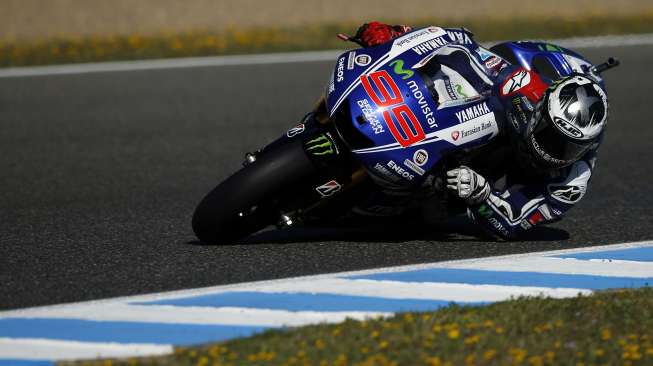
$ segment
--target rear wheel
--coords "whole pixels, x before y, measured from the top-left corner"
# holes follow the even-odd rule
[[[271,224],[275,224],[279,218],[281,210],[280,204],[290,188],[298,182],[304,180],[316,172],[316,168],[305,154],[301,140],[297,140],[266,151],[250,164],[244,167],[216,187],[200,202],[193,215],[192,224],[194,232],[202,242],[213,244],[227,244],[253,233]]]

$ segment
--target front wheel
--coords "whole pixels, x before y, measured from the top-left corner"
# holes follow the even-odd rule
[[[198,205],[193,215],[192,226],[195,233],[201,242],[213,244],[227,244],[242,238],[276,222],[279,217],[283,198],[294,185],[315,173],[316,169],[304,151],[301,140],[297,140],[264,152],[252,163],[247,165],[214,188]]]

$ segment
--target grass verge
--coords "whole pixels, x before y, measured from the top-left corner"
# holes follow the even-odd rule
[[[183,33],[164,33],[157,35],[121,35],[82,37],[64,37],[31,41],[0,39],[0,67],[4,67],[123,60],[181,57],[328,49],[351,48],[354,44],[346,44],[336,38],[335,34],[342,32],[354,33],[359,24],[342,23],[319,25],[297,28],[234,29],[218,33],[200,30]],[[541,18],[505,20],[475,19],[454,22],[441,19],[425,19],[408,22],[415,26],[423,26],[433,24],[444,26],[465,26],[477,34],[477,40],[519,39],[532,38],[556,38],[560,37],[653,32],[653,13],[645,13],[636,16],[618,17],[607,15],[573,19],[553,19]]]
[[[523,298],[477,307],[451,305],[431,313],[403,313],[390,318],[361,321],[348,320],[343,323],[331,325],[317,325],[285,330],[271,330],[252,337],[223,343],[176,349],[173,356],[60,364],[77,366],[166,365],[187,365],[206,366],[229,365],[498,365],[653,365],[653,288],[648,288],[602,292],[591,295],[565,299]]]

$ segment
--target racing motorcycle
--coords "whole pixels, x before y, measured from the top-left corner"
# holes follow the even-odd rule
[[[488,49],[479,48],[466,28],[449,28],[429,27],[416,30],[378,46],[351,50],[338,57],[324,98],[314,110],[310,119],[291,128],[276,141],[253,153],[247,153],[243,167],[214,188],[198,205],[192,219],[193,230],[202,242],[220,244],[231,243],[273,224],[281,228],[333,218],[351,210],[371,186],[413,188],[428,185],[426,181],[442,174],[449,167],[459,165],[462,157],[496,137],[500,131],[495,116],[482,101],[485,96],[480,94],[464,79],[439,78],[429,70],[445,71],[446,65],[438,65],[435,57],[446,45],[471,49],[478,53],[480,62],[489,67],[503,60],[535,71],[544,78],[552,81],[573,73],[591,74],[603,84],[600,73],[619,64],[613,57],[603,64],[594,65],[576,52],[550,43],[521,41],[500,43]],[[472,99],[480,102],[470,109],[468,104]]]

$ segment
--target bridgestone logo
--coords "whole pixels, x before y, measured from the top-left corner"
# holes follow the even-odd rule
[[[333,180],[330,181],[320,186],[316,187],[316,191],[323,197],[327,197],[331,196],[339,191],[342,187],[337,181]]]

